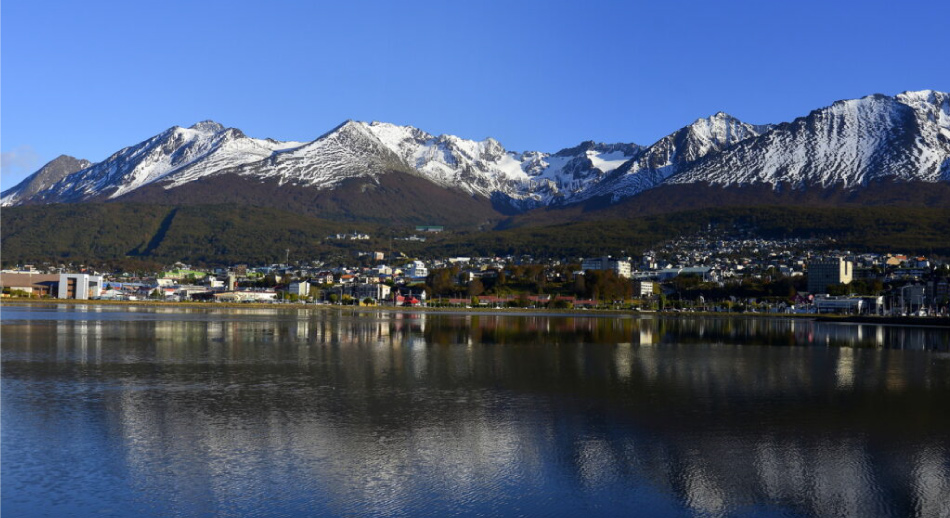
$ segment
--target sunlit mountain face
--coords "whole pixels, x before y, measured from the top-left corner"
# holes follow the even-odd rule
[[[778,124],[752,125],[721,112],[698,120],[647,146],[630,143],[607,144],[588,142],[558,151],[511,151],[492,138],[476,142],[451,135],[432,135],[420,129],[379,122],[348,121],[310,142],[286,142],[248,137],[242,131],[207,120],[187,128],[173,127],[94,164],[63,156],[2,194],[2,205],[120,200],[136,192],[131,200],[176,203],[193,198],[195,190],[217,192],[223,183],[248,194],[242,202],[253,203],[254,186],[261,183],[316,192],[333,191],[357,180],[368,186],[402,182],[409,175],[435,187],[475,197],[504,215],[545,207],[559,207],[597,199],[611,204],[662,186],[698,185],[720,189],[763,186],[774,191],[839,189],[858,190],[876,182],[889,181],[930,184],[950,181],[950,93],[925,90],[892,96],[872,95],[859,99],[840,101],[792,121]],[[281,195],[267,188],[257,193],[257,204],[269,204],[263,198]],[[342,203],[359,203],[354,198]]]

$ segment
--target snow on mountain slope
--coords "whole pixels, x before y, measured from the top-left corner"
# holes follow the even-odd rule
[[[643,148],[634,144],[601,144],[588,141],[576,147],[562,150],[552,155],[542,155],[533,159],[529,168],[537,182],[548,181],[550,191],[556,195],[545,200],[546,204],[557,203],[567,203],[587,197],[586,193],[596,188],[626,163],[641,155]]]
[[[943,181],[950,181],[950,93],[938,92],[929,90],[914,92],[905,92],[895,97],[898,101],[913,108],[915,112],[920,133],[915,141],[916,154],[919,158],[918,168],[923,171],[937,171],[936,176]]]
[[[348,121],[313,141],[292,149],[277,152],[262,160],[207,172],[206,175],[225,174],[235,174],[264,179],[275,179],[281,184],[301,185],[323,189],[330,188],[349,178],[362,177],[372,178],[392,170],[414,173],[412,169],[368,131],[362,122]],[[167,187],[178,186],[186,182],[175,175],[168,178]]]
[[[39,196],[46,202],[77,201],[101,197],[114,198],[160,179],[174,172],[182,172],[182,178],[194,179],[221,167],[228,167],[259,160],[281,150],[301,145],[295,142],[283,143],[271,140],[250,139],[237,129],[227,129],[215,122],[204,121],[187,128],[173,127],[139,144],[121,150],[102,162],[92,165],[61,179]]]
[[[486,198],[517,211],[545,205],[568,204],[599,196],[614,201],[665,184],[703,183],[722,186],[754,184],[801,187],[860,186],[878,178],[933,182],[950,180],[950,94],[927,90],[889,97],[880,95],[838,102],[793,121],[775,126],[753,126],[721,112],[698,120],[645,148],[632,144],[600,144],[588,141],[552,154],[540,151],[510,152],[494,139],[475,141],[448,135],[435,136],[414,127],[349,121],[309,143],[253,139],[209,120],[187,128],[174,127],[139,144],[123,149],[98,164],[61,163],[3,193],[2,205],[114,199],[151,183],[166,189],[182,188],[199,179],[228,174],[330,190],[351,177],[375,179],[389,171],[399,171],[428,180],[439,186]]]
[[[587,186],[583,179],[598,178],[618,167],[640,149],[632,144],[603,145],[590,142],[552,155],[539,152],[516,153],[507,151],[499,142],[491,138],[480,141],[467,140],[451,135],[434,136],[416,128],[376,122],[365,125],[380,141],[428,179],[440,185],[487,197],[502,195],[525,208],[548,203],[555,197],[569,195]]]
[[[737,143],[759,135],[771,126],[756,126],[745,123],[727,114],[720,112],[708,118],[701,118],[689,125],[665,137],[646,149],[634,159],[625,163],[608,179],[600,183],[585,193],[583,197],[602,196],[609,196],[614,200],[624,197],[631,196],[660,184],[687,165],[708,155],[717,153]]]
[[[490,196],[492,192],[509,188],[516,190],[530,179],[521,169],[520,162],[512,156],[496,140],[472,141],[449,135],[436,137],[413,127],[374,122],[369,124],[361,123],[363,127],[377,137],[381,143],[430,180],[445,187],[456,187],[472,194]]]
[[[169,181],[169,186],[181,185],[190,181],[198,179],[223,169],[256,162],[269,157],[275,153],[291,150],[302,146],[306,143],[293,141],[283,142],[270,139],[256,139],[247,137],[239,129],[229,128],[219,130],[213,137],[209,151],[201,157],[185,165],[169,171],[158,178]]]
[[[776,187],[783,184],[798,188],[843,186],[847,188],[866,184],[873,179],[885,178],[934,182],[947,177],[950,142],[946,134],[946,94],[918,92],[895,97],[875,95],[853,100],[840,101],[789,123],[782,124],[761,136],[746,140],[733,147],[695,162],[668,179],[668,183],[693,183],[700,182],[723,186],[734,185],[768,184]]]

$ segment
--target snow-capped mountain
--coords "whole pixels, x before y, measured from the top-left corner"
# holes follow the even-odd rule
[[[758,137],[745,140],[723,152],[709,155],[696,161],[668,180],[672,184],[706,183],[723,186],[764,184],[776,187],[783,185],[799,188],[819,186],[851,188],[868,184],[872,180],[888,178],[897,180],[933,182],[950,181],[950,94],[930,91],[904,93],[894,97],[874,95],[854,100],[840,101],[788,123],[781,124]]]
[[[641,150],[636,144],[597,144],[590,142],[552,154],[534,151],[522,153],[509,152],[496,140],[489,138],[482,141],[472,141],[449,135],[434,136],[416,128],[377,122],[362,125],[380,140],[386,147],[395,151],[408,166],[422,174],[427,179],[447,188],[458,188],[470,194],[491,198],[501,196],[506,197],[509,202],[524,208],[549,204],[560,197],[570,198],[635,156]]]
[[[104,161],[46,183],[45,189],[26,193],[13,189],[4,194],[3,204],[71,202],[99,199],[114,199],[146,185],[158,184],[167,189],[180,188],[196,180],[229,174],[319,189],[332,189],[346,179],[360,177],[373,178],[391,171],[406,172],[426,179],[440,186],[487,198],[502,197],[515,206],[529,208],[578,193],[637,154],[641,148],[633,144],[595,144],[590,142],[552,154],[538,152],[516,153],[507,151],[495,140],[472,141],[449,135],[434,136],[412,127],[376,122],[371,123],[348,121],[309,143],[253,139],[236,130],[207,120],[188,128],[174,127],[137,145],[121,150]]]
[[[664,138],[647,148],[634,159],[627,162],[618,168],[608,181],[602,182],[587,192],[585,197],[598,196],[608,196],[614,200],[631,196],[659,185],[682,170],[687,166],[708,155],[715,154],[737,143],[762,134],[769,130],[772,126],[757,126],[745,123],[723,112],[719,112],[709,118],[702,118]]]
[[[285,142],[247,137],[239,130],[208,121],[186,128],[174,127],[95,164],[56,160],[2,195],[2,205],[120,199],[147,186],[169,194],[164,201],[174,202],[174,192],[184,192],[197,182],[224,182],[231,178],[330,193],[352,178],[379,184],[388,173],[407,174],[446,189],[483,199],[517,212],[540,206],[565,205],[595,197],[615,201],[664,185],[709,184],[722,187],[756,185],[795,189],[839,187],[857,188],[879,178],[927,182],[950,181],[950,94],[925,90],[890,97],[879,95],[839,102],[788,123],[760,126],[749,124],[723,113],[700,119],[645,148],[632,144],[599,144],[588,142],[553,153],[539,151],[511,152],[494,139],[469,140],[450,135],[435,136],[416,128],[378,122],[348,121],[311,142]]]
[[[187,128],[173,127],[139,144],[122,149],[105,160],[85,167],[61,178],[43,191],[27,196],[10,191],[3,193],[3,205],[14,205],[27,202],[34,203],[74,202],[105,198],[115,198],[174,173],[179,180],[198,178],[225,168],[263,159],[280,150],[301,146],[296,142],[282,142],[249,138],[237,129],[227,129],[213,121],[204,121]]]
[[[389,149],[368,132],[363,123],[348,121],[313,141],[305,144],[296,143],[273,152],[264,158],[229,167],[222,167],[202,172],[203,176],[230,174],[266,180],[272,179],[281,184],[301,185],[321,189],[331,189],[344,180],[356,177],[371,177],[391,171],[412,171]],[[166,188],[174,188],[184,185],[193,180],[192,176],[177,172],[167,177],[165,184]]]

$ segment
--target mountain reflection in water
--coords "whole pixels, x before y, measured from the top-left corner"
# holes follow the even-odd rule
[[[621,318],[273,310],[120,309],[82,306],[57,308],[3,308],[2,511],[19,516],[41,514],[114,515],[399,515],[886,516],[945,516],[950,514],[950,331],[943,329],[836,324],[797,320],[720,318]]]

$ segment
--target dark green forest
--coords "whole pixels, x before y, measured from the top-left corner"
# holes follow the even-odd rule
[[[529,254],[538,257],[575,257],[606,254],[633,254],[678,236],[699,234],[710,228],[768,238],[827,238],[835,240],[828,245],[858,251],[896,252],[950,255],[950,209],[902,207],[760,207],[703,209],[621,219],[595,220],[489,231],[453,230],[449,225],[444,233],[427,235],[426,243],[392,240],[415,232],[411,226],[332,221],[271,208],[227,204],[171,206],[129,203],[98,203],[11,207],[2,209],[2,261],[5,265],[50,262],[118,265],[182,261],[202,265],[245,263],[257,264],[283,261],[289,248],[292,261],[318,259],[353,263],[358,251],[394,251],[417,257],[506,255]],[[328,241],[328,235],[355,231],[366,232],[374,237],[368,241]]]

